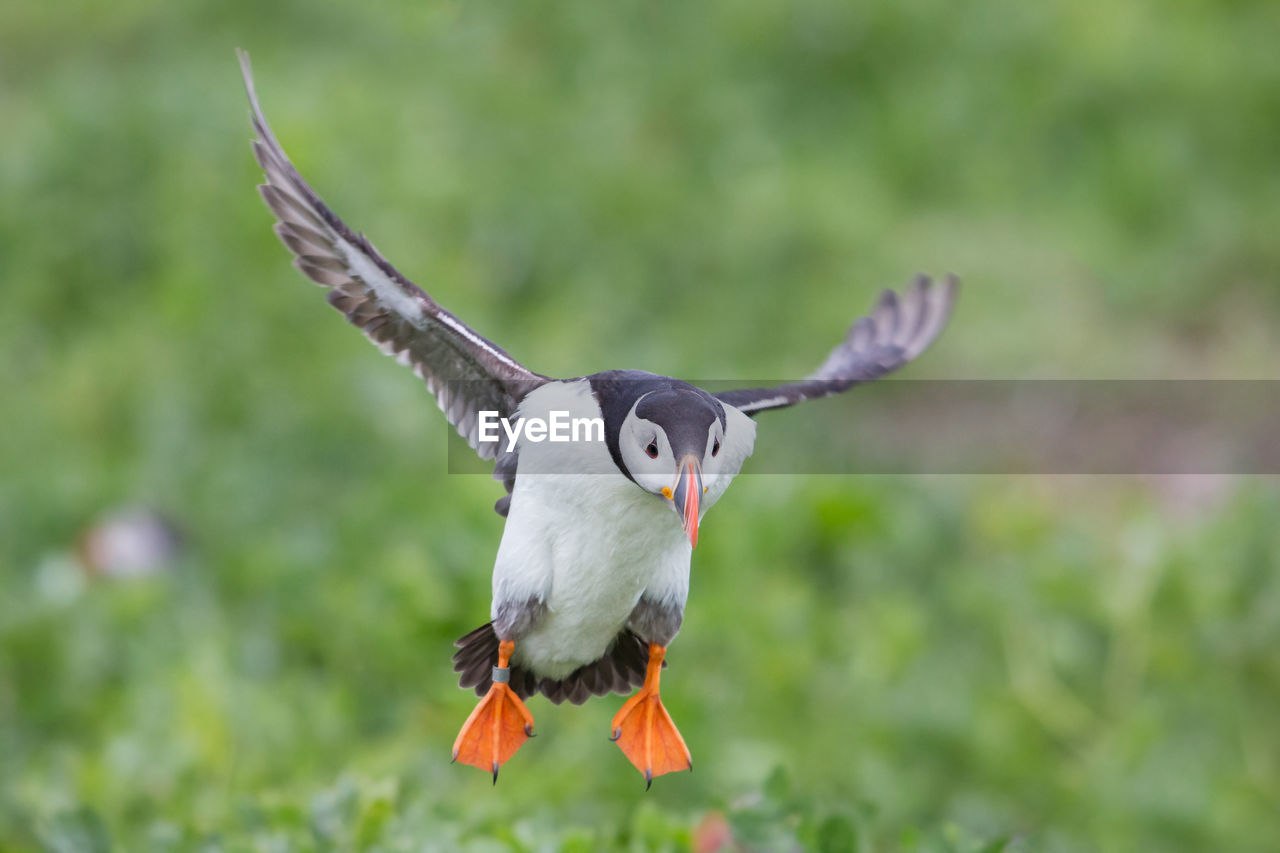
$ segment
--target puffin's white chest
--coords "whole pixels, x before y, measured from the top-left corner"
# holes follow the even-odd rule
[[[559,678],[600,657],[625,624],[643,593],[654,599],[682,607],[687,597],[691,549],[676,515],[667,506],[619,475],[533,475],[517,484],[494,572],[494,614],[503,601],[518,602],[541,599],[547,611],[531,630],[516,641],[515,660],[548,677]]]

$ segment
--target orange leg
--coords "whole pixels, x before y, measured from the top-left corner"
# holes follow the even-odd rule
[[[647,789],[655,776],[692,768],[691,755],[683,739],[660,700],[658,683],[666,648],[651,642],[644,686],[623,705],[612,721],[612,737],[627,757],[645,776]]]
[[[453,746],[453,760],[492,772],[495,785],[500,766],[507,761],[532,734],[534,720],[530,711],[502,677],[507,674],[514,643],[509,640],[499,643],[499,658],[494,681],[488,693],[481,699],[464,724]]]

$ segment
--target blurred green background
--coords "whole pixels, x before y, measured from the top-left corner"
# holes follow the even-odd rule
[[[921,271],[959,273],[967,284],[950,330],[905,376],[963,378],[1276,377],[1280,356],[1280,14],[1273,2],[820,3],[816,2],[247,3],[71,2],[0,7],[0,850],[630,850],[708,848],[725,826],[741,850],[1275,850],[1280,843],[1280,486],[1268,478],[743,477],[704,522],[685,630],[672,648],[663,697],[695,754],[697,772],[660,778],[650,793],[605,734],[621,696],[577,708],[532,702],[540,731],[491,786],[485,774],[448,764],[449,745],[475,698],[455,687],[450,642],[488,617],[490,569],[502,527],[493,481],[445,473],[445,422],[418,381],[365,343],[291,267],[252,188],[259,181],[233,47],[251,51],[265,109],[288,152],[324,198],[418,284],[536,370],[556,376],[635,366],[697,379],[795,376],[812,368],[877,291]],[[71,557],[77,537],[102,513],[127,504],[157,507],[182,526],[188,545],[172,572],[133,580],[80,579]],[[798,420],[825,416],[820,404],[761,418],[759,457]]]

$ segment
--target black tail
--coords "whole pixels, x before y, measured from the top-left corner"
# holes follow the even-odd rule
[[[522,700],[540,692],[556,705],[568,699],[572,704],[583,704],[591,695],[600,696],[611,693],[628,694],[634,688],[643,684],[648,658],[648,645],[630,630],[625,627],[602,657],[577,669],[564,679],[537,678],[533,673],[517,665],[511,667],[510,686]],[[474,688],[477,695],[484,695],[490,689],[493,667],[497,665],[499,640],[490,621],[461,638],[454,644],[460,649],[453,655],[454,671],[461,673],[459,683],[462,688]]]

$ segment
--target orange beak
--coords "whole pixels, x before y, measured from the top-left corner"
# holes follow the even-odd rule
[[[671,499],[676,510],[681,516],[684,528],[692,547],[697,547],[700,499],[704,490],[703,486],[700,463],[696,457],[689,455],[682,460],[678,477]]]

